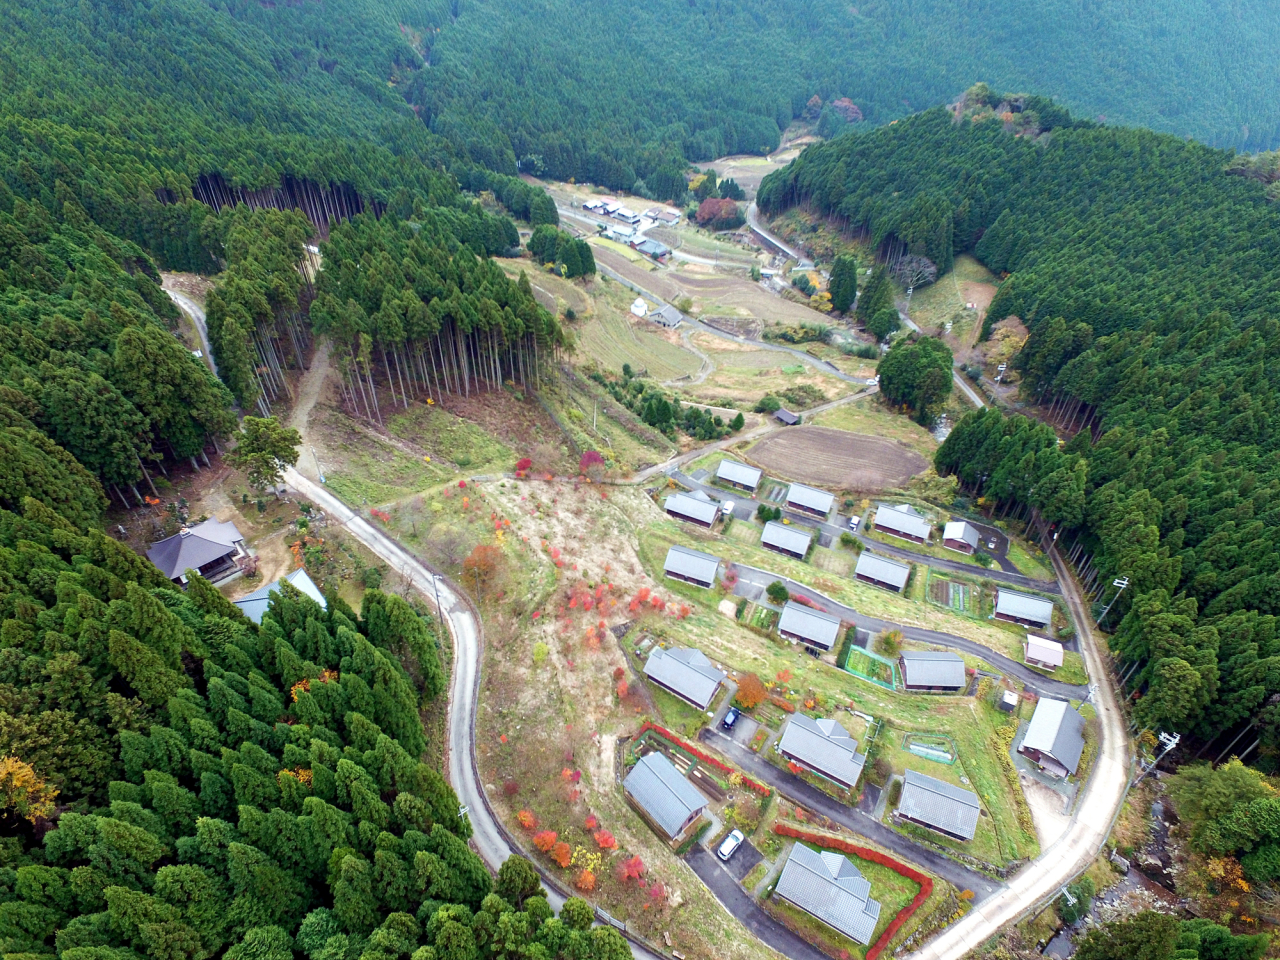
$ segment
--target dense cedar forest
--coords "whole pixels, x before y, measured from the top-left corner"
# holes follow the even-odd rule
[[[0,950],[8,956],[57,956],[70,960],[135,960],[140,957],[290,960],[298,953],[315,960],[421,960],[498,955],[517,943],[523,956],[619,960],[630,954],[616,930],[590,931],[592,910],[577,900],[554,919],[528,861],[509,859],[495,881],[466,843],[471,830],[442,774],[418,759],[426,746],[419,711],[445,691],[433,628],[402,599],[370,590],[359,614],[333,596],[326,610],[286,585],[258,627],[194,573],[184,595],[148,563],[98,531],[83,531],[30,497],[19,513],[0,509],[0,611],[4,618],[0,666],[0,755],[4,793],[0,855]],[[55,830],[47,818],[60,807]]]
[[[937,466],[983,496],[999,515],[1034,508],[1056,528],[1060,544],[1090,583],[1103,584],[1109,601],[1113,576],[1132,580],[1110,616],[1119,623],[1113,642],[1144,723],[1210,737],[1255,721],[1266,744],[1280,744],[1280,549],[1280,433],[1276,418],[1280,341],[1280,210],[1259,180],[1237,176],[1229,154],[1162,134],[1081,124],[1043,102],[999,116],[990,107],[1009,107],[978,89],[962,111],[938,108],[866,135],[847,136],[812,148],[761,185],[760,204],[770,211],[801,202],[890,251],[910,250],[947,265],[955,253],[970,250],[995,271],[1008,274],[988,312],[988,323],[1015,313],[1032,335],[1017,359],[1024,395],[1071,440],[1060,448],[1050,427],[987,410],[963,419],[938,452]]]

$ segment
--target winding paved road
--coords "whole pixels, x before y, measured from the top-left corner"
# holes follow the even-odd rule
[[[186,295],[176,290],[165,287],[165,292],[178,307],[191,318],[197,330],[202,346],[204,356],[213,373],[218,376],[217,365],[211,347],[207,332],[206,317],[203,307]]]
[[[1108,681],[1098,683],[1094,703],[1101,721],[1102,741],[1098,759],[1068,829],[1059,840],[1019,874],[1013,886],[991,888],[992,882],[948,860],[939,864],[921,863],[943,876],[958,869],[965,871],[966,886],[985,897],[967,916],[941,933],[913,956],[926,960],[957,960],[1028,910],[1048,898],[1092,861],[1107,837],[1127,787],[1129,763],[1124,721]],[[443,578],[438,581],[441,612],[454,638],[446,764],[451,782],[462,804],[468,807],[476,851],[495,870],[515,849],[489,806],[474,761],[474,732],[482,639],[480,624],[462,592]],[[433,601],[432,572],[399,544],[366,521],[322,487],[290,468],[284,478],[290,487],[309,498]],[[699,854],[692,865],[731,912],[759,935],[764,916],[760,909],[726,888]],[[1090,623],[1077,589],[1055,550],[1047,552],[1064,586],[1067,602],[1079,629]],[[1091,633],[1082,645],[1091,677],[1109,677]],[[1024,681],[1047,692],[1079,696],[1082,690],[1037,675]],[[906,636],[955,646],[962,638],[906,627]],[[869,820],[854,829],[867,836],[877,826],[894,836],[874,839],[892,848],[901,835]],[[542,876],[557,910],[565,898],[552,879]],[[633,941],[630,946],[635,957],[652,960],[654,955]],[[879,630],[884,623],[849,611],[853,618]],[[810,960],[809,951],[782,946],[796,960]],[[1015,676],[1020,665],[1010,661],[1000,666]],[[779,931],[772,925],[764,942],[772,944]],[[773,574],[740,567],[763,578],[773,579]],[[1001,659],[976,643],[983,657]],[[738,759],[733,746],[716,744]],[[919,863],[914,850],[902,854]],[[795,588],[821,596],[798,583]],[[822,602],[841,607],[823,596]]]

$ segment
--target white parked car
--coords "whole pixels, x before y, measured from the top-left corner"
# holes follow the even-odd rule
[[[742,832],[735,829],[723,841],[717,851],[717,856],[723,861],[727,862],[742,843],[745,838]]]
[[[860,516],[851,516],[848,521],[848,525],[850,529],[856,531],[859,525],[860,521]]]
[[[726,517],[732,516],[734,509],[736,505],[735,501],[730,500],[722,501],[721,510],[722,514]]]

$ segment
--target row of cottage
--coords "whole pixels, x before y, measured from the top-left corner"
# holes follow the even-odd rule
[[[861,944],[868,944],[879,916],[880,904],[869,897],[870,886],[853,864],[838,853],[813,851],[796,843],[780,875],[774,893]],[[674,844],[679,844],[701,819],[709,802],[662,753],[652,752],[640,758],[623,782],[625,795],[657,832]],[[788,719],[775,749],[786,762],[855,793],[868,757],[858,751],[858,743],[837,720],[796,713]],[[973,840],[981,814],[981,801],[975,792],[908,768],[894,817],[962,842]],[[1064,700],[1040,699],[1019,751],[1054,777],[1076,773],[1084,748],[1084,718]],[[702,710],[708,708],[728,675],[696,649],[656,647],[649,656],[644,671],[651,682]],[[957,677],[946,672],[940,679],[963,682],[963,664]],[[924,657],[926,663],[943,664],[947,655]]]

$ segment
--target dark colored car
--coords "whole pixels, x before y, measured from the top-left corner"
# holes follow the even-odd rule
[[[721,722],[722,728],[726,730],[732,730],[734,727],[740,715],[740,711],[735,707],[731,707],[725,715]]]

